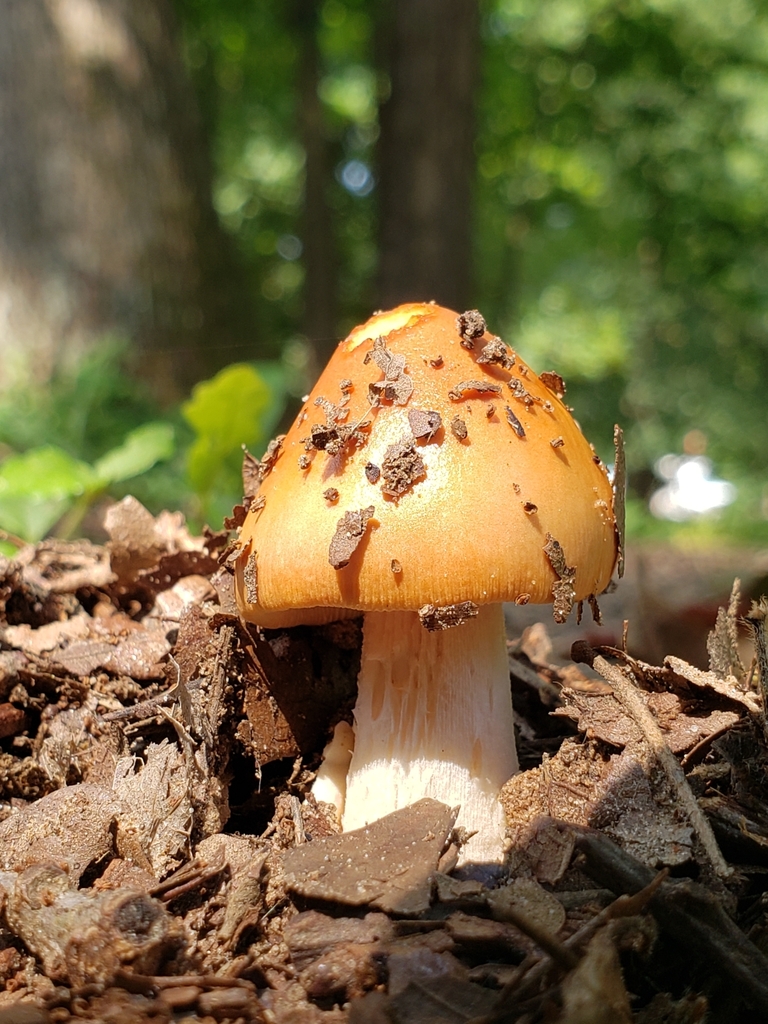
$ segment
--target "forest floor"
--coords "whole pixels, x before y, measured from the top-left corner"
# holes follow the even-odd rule
[[[708,671],[670,653],[652,664],[627,645],[621,606],[601,632],[585,625],[573,634],[575,661],[558,656],[545,626],[532,620],[508,648],[522,769],[501,793],[511,840],[505,875],[488,883],[452,874],[457,842],[450,808],[426,799],[359,832],[342,835],[328,806],[316,804],[309,789],[330,729],[353,707],[361,638],[359,621],[260,633],[239,622],[223,557],[227,533],[190,537],[179,514],[152,515],[128,498],[107,514],[108,543],[44,541],[0,565],[0,1024],[95,1021],[111,1024],[230,1021],[276,1024],[497,1024],[544,1021],[565,1024],[723,1024],[768,1018],[768,729],[740,618],[748,609],[735,590],[710,638]],[[690,617],[658,604],[643,636],[690,636]],[[694,584],[689,612],[712,600]]]

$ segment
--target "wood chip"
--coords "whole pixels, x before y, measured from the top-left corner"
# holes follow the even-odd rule
[[[474,341],[485,333],[486,329],[486,323],[482,315],[477,309],[472,309],[464,312],[457,317],[456,326],[460,336],[462,346],[471,350],[474,346]]]
[[[442,420],[439,412],[431,410],[427,411],[419,409],[410,409],[408,413],[408,418],[411,431],[415,439],[427,442],[431,441],[442,425]]]
[[[385,339],[381,337],[375,339],[373,349],[366,354],[364,361],[365,365],[373,360],[384,375],[385,380],[369,383],[369,399],[372,405],[376,406],[383,400],[399,405],[406,405],[412,393],[414,385],[411,379],[405,372],[406,363],[405,356],[393,353],[387,348]]]
[[[451,430],[453,434],[457,439],[462,440],[466,439],[468,435],[467,427],[465,421],[455,414],[451,422]]]
[[[505,406],[507,421],[519,438],[525,437],[525,431],[522,424],[513,411],[509,406]]]
[[[557,373],[553,371],[545,371],[538,375],[540,379],[549,390],[558,397],[561,398],[566,394],[566,385],[562,377]]]
[[[492,393],[497,394],[501,394],[501,385],[487,380],[465,380],[460,382],[453,388],[449,391],[448,395],[451,400],[458,401],[464,397],[465,392],[474,391],[480,394]]]
[[[245,586],[246,597],[249,603],[253,605],[258,604],[258,581],[257,558],[256,552],[252,551],[248,557],[243,574],[243,579]]]
[[[336,531],[330,543],[329,552],[329,562],[334,569],[339,570],[346,566],[365,535],[368,523],[374,514],[374,505],[358,511],[349,511],[338,521]]]
[[[476,617],[479,610],[477,604],[471,601],[466,601],[446,606],[439,606],[432,604],[426,604],[417,611],[422,625],[429,631],[437,631],[455,627],[462,624],[470,618]]]
[[[509,371],[515,364],[515,355],[511,352],[506,344],[498,337],[493,337],[482,349],[480,354],[477,359],[478,364],[485,365],[498,365]]]
[[[383,493],[392,497],[400,497],[412,487],[413,483],[422,478],[426,475],[426,466],[417,451],[412,441],[403,440],[388,447],[383,460],[381,470],[384,481]]]
[[[561,544],[547,532],[544,549],[551,566],[558,578],[552,586],[553,602],[553,615],[556,622],[561,623],[567,621],[575,600],[575,591],[574,584],[576,569],[567,565],[565,556]]]

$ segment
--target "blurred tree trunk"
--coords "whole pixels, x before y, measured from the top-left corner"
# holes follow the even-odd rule
[[[337,259],[334,230],[334,216],[328,198],[328,188],[333,175],[332,156],[323,107],[318,91],[321,72],[317,34],[320,4],[319,0],[298,0],[294,9],[301,46],[299,77],[299,108],[301,139],[305,153],[305,182],[302,235],[305,278],[303,294],[304,306],[302,328],[312,347],[316,364],[311,373],[312,378],[322,369],[337,342]]]
[[[381,130],[379,145],[380,201],[380,242],[379,301],[385,309],[399,302],[434,300],[461,310],[468,304],[471,284],[471,198],[474,164],[474,97],[479,51],[477,0],[393,0],[390,24],[383,30],[388,37],[386,61],[391,81],[391,94],[380,110]]]
[[[6,388],[29,375],[43,381],[110,333],[124,335],[134,341],[138,370],[168,399],[243,353],[231,347],[253,342],[247,297],[229,242],[219,227],[210,199],[211,171],[193,94],[181,62],[171,0],[0,0],[0,387]]]

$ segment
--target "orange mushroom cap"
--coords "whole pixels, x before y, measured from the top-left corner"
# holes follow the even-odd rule
[[[416,610],[428,602],[441,606],[461,603],[550,602],[560,583],[572,602],[604,591],[618,557],[612,490],[606,471],[562,401],[557,375],[540,377],[488,331],[479,315],[462,321],[456,313],[433,304],[408,304],[372,317],[340,343],[285,438],[241,530],[236,565],[236,594],[242,617],[267,627],[326,621],[355,611]]]

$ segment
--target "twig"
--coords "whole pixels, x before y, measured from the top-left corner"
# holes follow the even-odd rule
[[[639,914],[654,896],[668,875],[668,869],[663,869],[647,885],[632,896],[622,895],[597,914],[563,942],[549,936],[550,944],[553,939],[561,953],[557,958],[550,955],[538,958],[531,954],[526,957],[500,992],[495,1007],[489,1014],[474,1020],[470,1024],[503,1024],[509,1009],[509,999],[514,997],[515,1006],[519,1008],[520,1002],[528,996],[555,964],[555,958],[567,969],[574,968],[581,958],[574,952],[591,939],[596,932],[611,920]],[[521,916],[520,922],[509,917],[510,921],[523,931],[549,953],[546,945],[541,941],[540,930],[536,928],[537,935],[534,935],[529,922]],[[505,908],[505,914],[509,914],[509,908]],[[571,826],[563,825],[566,830]]]
[[[728,915],[719,900],[701,885],[687,880],[662,881],[648,906],[662,928],[683,947],[689,960],[697,958],[720,980],[726,976],[750,1009],[761,1011],[763,1020],[768,1012],[768,961]],[[585,858],[584,869],[592,879],[616,892],[636,892],[653,880],[653,871],[600,833],[567,825],[576,836],[576,846]]]
[[[758,686],[761,698],[761,719],[764,735],[768,743],[768,642],[766,638],[766,617],[768,613],[768,600],[764,595],[759,601],[753,602],[745,621],[748,625],[752,634],[755,648],[755,659],[757,668]]]
[[[587,661],[611,686],[615,696],[625,711],[641,731],[651,751],[667,777],[699,840],[704,853],[712,869],[719,878],[723,879],[732,876],[732,870],[723,857],[709,822],[700,807],[679,762],[670,749],[656,720],[641,698],[631,670],[613,665],[586,645],[577,642],[574,647],[575,660]]]

